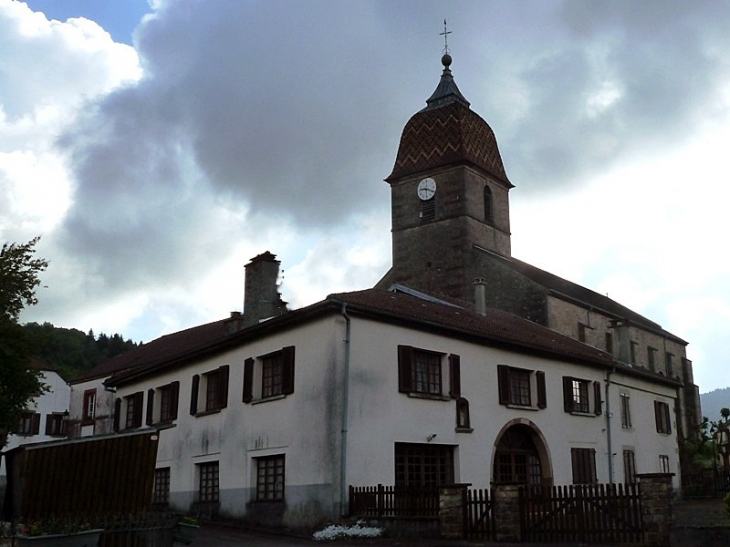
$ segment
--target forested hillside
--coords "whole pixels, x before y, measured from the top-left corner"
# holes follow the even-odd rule
[[[103,333],[96,336],[91,329],[87,334],[79,330],[56,327],[47,322],[42,324],[34,323],[27,323],[22,327],[28,335],[33,355],[51,366],[56,370],[68,381],[108,359],[138,347],[142,343],[135,343],[128,339],[126,341],[120,334],[107,335]]]
[[[726,388],[718,389],[700,395],[702,411],[703,416],[707,417],[710,421],[717,421],[720,417],[720,410],[723,408],[730,408],[730,387]]]

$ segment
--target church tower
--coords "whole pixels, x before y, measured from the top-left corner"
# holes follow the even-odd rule
[[[378,284],[381,289],[398,283],[423,292],[474,302],[474,279],[482,276],[473,260],[475,249],[510,258],[510,228],[508,192],[513,186],[507,178],[493,130],[481,117],[470,109],[470,104],[460,92],[450,70],[452,59],[448,52],[442,56],[443,71],[437,88],[426,102],[427,106],[410,118],[403,131],[393,171],[385,180],[391,185],[392,225],[392,268]]]

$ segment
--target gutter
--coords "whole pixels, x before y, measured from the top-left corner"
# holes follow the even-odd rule
[[[348,408],[349,406],[349,378],[350,356],[351,328],[351,319],[347,313],[347,302],[342,303],[341,313],[346,322],[345,339],[345,351],[343,371],[342,404],[342,417],[340,465],[340,512],[343,517],[346,513],[345,509],[348,503],[347,494],[348,490],[346,481],[347,461]]]
[[[606,410],[605,414],[606,418],[606,430],[607,450],[609,481],[609,485],[614,483],[613,460],[612,437],[611,426],[612,413],[610,409],[610,390],[611,376],[615,371],[615,365],[613,368],[607,371],[605,381],[605,390]]]

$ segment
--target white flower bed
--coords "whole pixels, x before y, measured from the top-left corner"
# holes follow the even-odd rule
[[[381,528],[365,526],[363,521],[359,521],[351,526],[331,525],[314,533],[313,538],[318,541],[339,539],[346,538],[372,538],[381,537],[383,530]]]

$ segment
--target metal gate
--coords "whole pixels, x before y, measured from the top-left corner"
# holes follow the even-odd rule
[[[472,540],[480,540],[487,541],[495,539],[495,523],[493,507],[493,493],[488,489],[465,489],[463,505],[464,511],[464,528],[466,538]]]
[[[583,485],[555,486],[551,488],[535,487],[520,488],[521,525],[523,541],[544,542],[643,543],[643,528],[639,489],[639,484],[624,485],[603,484],[599,485]]]

